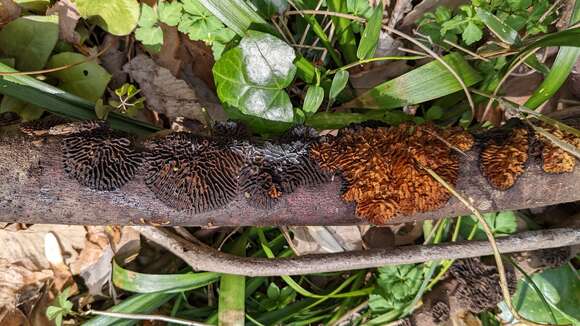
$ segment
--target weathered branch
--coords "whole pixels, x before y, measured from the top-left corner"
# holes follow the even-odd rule
[[[492,249],[488,241],[469,241],[457,243],[447,243],[439,245],[418,245],[387,249],[347,252],[331,254],[315,254],[288,258],[272,259],[248,257],[240,257],[218,251],[212,248],[192,243],[175,234],[161,228],[151,227],[135,227],[142,235],[162,246],[183,260],[196,270],[251,276],[268,276],[291,275],[342,271],[371,268],[387,265],[393,265],[424,262],[434,260],[467,258],[483,256],[492,254]],[[503,253],[518,252],[580,244],[580,229],[561,228],[557,229],[527,232],[497,239],[498,248]]]
[[[283,196],[275,209],[267,210],[250,207],[241,196],[223,208],[199,214],[180,212],[165,206],[148,190],[140,175],[117,191],[107,192],[95,191],[81,185],[66,176],[63,171],[59,143],[54,139],[39,141],[20,135],[0,136],[0,222],[83,224],[118,224],[123,225],[155,223],[165,225],[335,225],[362,223],[354,214],[354,205],[343,202],[339,197],[340,180],[312,188],[302,188],[290,194]],[[461,194],[470,199],[479,210],[484,212],[530,208],[580,200],[580,169],[564,174],[545,174],[536,162],[530,162],[525,172],[512,188],[507,191],[499,191],[492,188],[481,174],[477,162],[478,152],[470,151],[467,157],[461,155],[460,176],[455,187]],[[425,213],[394,218],[389,223],[397,223],[470,214],[468,209],[453,197],[443,208]]]

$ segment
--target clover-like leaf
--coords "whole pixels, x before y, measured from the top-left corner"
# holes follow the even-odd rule
[[[176,26],[180,22],[182,15],[182,4],[176,1],[168,2],[160,1],[158,5],[159,20],[164,23],[170,26]]]
[[[250,30],[241,42],[239,46],[228,51],[214,65],[213,71],[217,86],[218,97],[225,103],[237,108],[243,113],[275,121],[293,122],[293,108],[288,95],[284,90],[292,81],[296,72],[296,68],[293,62],[295,55],[294,51],[289,45],[269,34]]]

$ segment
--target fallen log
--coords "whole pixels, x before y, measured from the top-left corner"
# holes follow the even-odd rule
[[[339,196],[341,181],[337,179],[314,187],[301,187],[292,193],[284,195],[274,209],[261,209],[249,206],[241,195],[224,207],[197,214],[172,209],[160,202],[146,186],[142,177],[138,175],[117,191],[101,191],[91,190],[65,175],[62,164],[62,156],[58,141],[54,139],[35,140],[23,135],[0,135],[0,222],[103,225],[108,224],[131,225],[143,224],[195,226],[218,225],[337,225],[365,223],[355,216],[353,204],[345,203]],[[572,173],[548,174],[542,171],[539,163],[531,159],[526,169],[513,187],[506,191],[495,190],[481,174],[478,162],[479,153],[475,149],[460,157],[460,169],[456,189],[474,203],[475,207],[484,212],[538,207],[580,200],[580,172],[577,167]],[[471,214],[469,210],[453,197],[442,208],[428,212],[392,218],[388,223],[398,223]]]

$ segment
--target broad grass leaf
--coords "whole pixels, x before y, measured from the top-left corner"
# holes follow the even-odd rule
[[[57,15],[52,16],[25,16],[17,19],[4,26],[0,32],[0,48],[5,56],[15,58],[16,62],[15,69],[22,71],[31,71],[43,69],[58,39],[59,28],[58,25],[59,20]]]
[[[250,31],[247,36],[243,38],[239,46],[224,53],[214,66],[213,71],[219,98],[225,103],[239,109],[242,113],[259,117],[269,120],[285,122],[292,122],[294,117],[292,104],[289,97],[284,88],[290,85],[296,73],[296,68],[293,63],[295,57],[294,50],[284,42],[269,34],[254,31]]]
[[[445,96],[456,92],[462,90],[462,86],[446,67],[439,62],[435,60],[394,79],[381,84],[366,92],[342,106],[348,108],[388,109],[417,104]],[[480,81],[482,77],[477,71],[473,69],[461,55],[457,53],[453,53],[443,57],[443,60],[454,69],[468,87],[473,85]]]
[[[480,8],[481,7],[476,7],[475,9],[478,16],[485,25],[502,41],[506,43],[511,45],[520,42],[520,39],[517,31],[512,28],[499,19],[499,18],[488,11]]]
[[[363,59],[367,59],[373,57],[378,44],[381,28],[383,13],[383,8],[381,0],[372,10],[372,14],[363,32],[359,46],[357,52],[357,57],[362,60]]]
[[[105,69],[100,66],[93,60],[75,66],[64,70],[50,73],[50,75],[56,78],[60,81],[58,87],[68,92],[86,99],[92,102],[96,102],[103,94],[109,81],[111,76]],[[86,57],[78,53],[68,52],[64,52],[53,56],[48,63],[48,68],[54,68],[86,60]]]
[[[80,13],[83,18],[90,19],[102,28],[111,34],[121,36],[130,34],[136,26],[139,18],[140,10],[138,0],[101,0],[97,1],[91,0],[76,0],[75,2]]]

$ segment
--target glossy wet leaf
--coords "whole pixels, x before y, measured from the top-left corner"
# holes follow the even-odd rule
[[[519,36],[516,30],[515,30],[508,25],[503,22],[499,18],[488,11],[483,9],[477,6],[475,9],[479,17],[483,22],[499,39],[508,44],[514,44],[519,41]]]
[[[532,280],[545,298],[557,319],[558,324],[580,324],[580,307],[577,302],[580,302],[580,281],[576,272],[567,264],[563,266],[555,269],[549,269],[531,276]],[[513,303],[518,312],[525,318],[540,323],[553,324],[551,315],[544,303],[533,288],[523,278],[518,281],[517,290],[513,297]]]
[[[361,37],[357,52],[357,56],[360,60],[369,58],[373,57],[378,44],[381,28],[382,23],[383,11],[382,3],[380,1],[372,10],[372,14],[368,21],[366,26]]]
[[[121,36],[130,34],[136,26],[139,18],[140,10],[138,0],[101,0],[97,1],[91,0],[76,0],[75,3],[82,17],[92,21],[111,34]]]
[[[348,82],[349,78],[349,72],[345,70],[341,70],[337,72],[336,73],[333,78],[330,89],[329,94],[330,99],[332,100],[336,99],[346,86]]]
[[[410,105],[417,104],[448,95],[462,90],[461,85],[448,69],[439,62],[434,60],[403,75],[379,85],[364,93],[353,100],[343,105],[343,107],[354,108],[390,109]],[[470,66],[464,58],[459,53],[453,53],[443,57],[443,59],[462,79],[466,86],[472,86],[481,80],[480,74]]]
[[[47,61],[57,42],[59,29],[58,24],[58,16],[55,15],[51,16],[25,16],[16,19],[4,26],[0,31],[0,48],[4,56],[10,57],[16,60],[15,69],[23,71],[31,71],[43,69]]]
[[[50,73],[50,76],[57,78],[60,81],[58,87],[68,92],[86,99],[94,103],[103,95],[107,85],[110,80],[111,76],[105,69],[100,66],[93,60],[59,71]],[[50,68],[60,67],[65,65],[83,61],[88,58],[78,53],[68,52],[64,52],[53,56],[49,61],[47,66]]]
[[[293,63],[295,57],[294,50],[284,42],[269,34],[254,31],[250,31],[247,36],[242,39],[239,46],[226,52],[214,65],[213,72],[217,87],[217,92],[220,99],[225,103],[239,109],[242,113],[259,117],[269,120],[285,122],[292,122],[294,117],[292,104],[289,97],[284,88],[289,86],[293,79],[296,72],[296,68]]]
[[[303,107],[303,111],[308,114],[312,114],[316,112],[319,108],[323,101],[324,97],[324,90],[321,86],[311,85],[308,89],[305,97]]]

